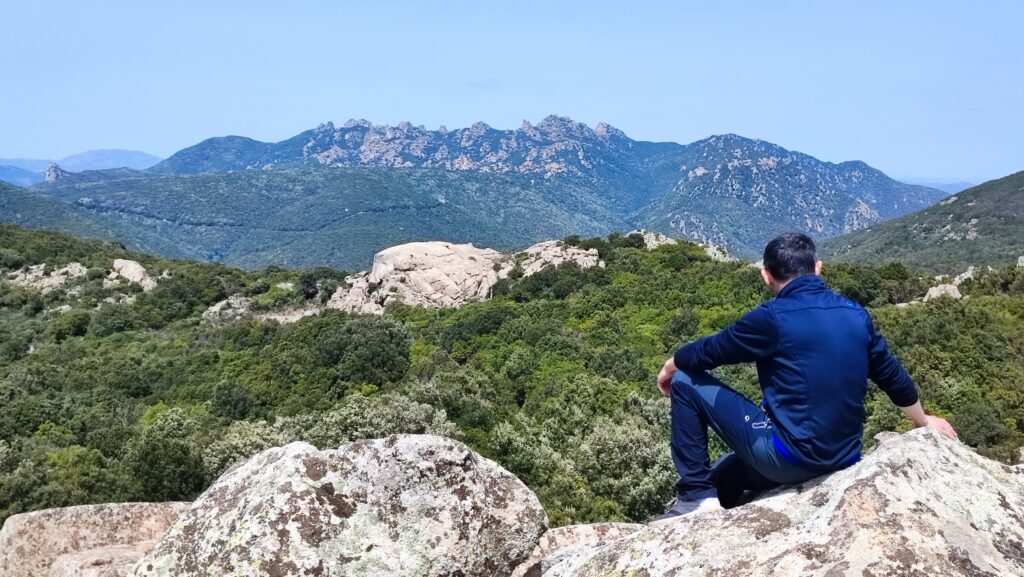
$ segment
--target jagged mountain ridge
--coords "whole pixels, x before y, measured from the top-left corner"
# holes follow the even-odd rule
[[[798,228],[826,237],[853,230],[929,205],[946,195],[938,190],[900,183],[859,161],[834,164],[769,143],[733,135],[713,136],[687,145],[636,141],[604,122],[593,128],[568,118],[548,116],[535,126],[525,120],[518,130],[499,130],[480,122],[464,129],[431,131],[404,121],[395,126],[375,125],[365,120],[351,120],[338,128],[330,122],[279,143],[266,143],[234,136],[211,139],[177,153],[150,170],[159,173],[220,172],[305,166],[371,166],[391,169],[421,167],[451,170],[525,174],[555,180],[572,180],[597,192],[618,210],[629,211],[628,219],[636,225],[706,242],[712,242],[748,256],[761,243],[764,230],[780,231]]]
[[[157,244],[173,244],[176,255],[254,267],[272,264],[299,266],[326,264],[352,269],[364,268],[372,254],[388,246],[418,240],[443,240],[512,249],[571,234],[589,235],[643,228],[723,246],[738,256],[755,258],[769,237],[783,230],[806,230],[824,238],[921,208],[944,196],[941,191],[898,183],[861,162],[830,163],[765,142],[732,135],[716,136],[689,144],[638,142],[603,122],[594,128],[567,118],[549,116],[536,125],[526,122],[516,130],[498,130],[481,123],[462,129],[433,131],[404,122],[394,127],[353,120],[340,127],[328,123],[278,143],[268,143],[237,136],[214,138],[182,150],[146,171],[119,169],[67,174],[32,188],[40,195],[58,199],[104,219],[119,219],[133,230],[126,242],[139,249],[159,251]],[[362,210],[368,198],[376,203],[371,211]],[[66,226],[57,229],[73,234],[77,231]]]
[[[997,266],[1015,263],[1024,251],[1024,171],[1002,178],[987,182],[960,192],[932,206],[905,216],[828,240],[823,248],[823,254],[838,260],[871,262],[900,261],[932,271],[953,274],[964,271],[968,266]]]

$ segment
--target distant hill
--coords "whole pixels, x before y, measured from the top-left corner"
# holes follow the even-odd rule
[[[43,180],[43,173],[28,170],[14,166],[4,165],[0,165],[0,180],[18,186],[27,187]]]
[[[3,221],[34,229],[44,229],[85,238],[121,241],[126,245],[166,256],[178,258],[190,256],[192,253],[157,233],[147,230],[128,220],[111,215],[99,213],[40,194],[35,191],[14,186],[0,181],[0,213]]]
[[[420,169],[391,170],[366,167],[340,168],[323,167],[223,174],[159,175],[125,169],[71,173],[52,183],[41,184],[27,192],[36,203],[45,199],[111,225],[131,229],[125,243],[135,249],[253,268],[275,263],[299,267],[325,264],[354,271],[368,266],[374,253],[388,246],[416,240],[439,239],[505,249],[521,248],[537,241],[572,234],[595,235],[610,230],[629,231],[630,224],[602,198],[585,187],[516,175]],[[165,243],[174,245],[174,253],[156,247]],[[30,222],[14,221],[38,228],[39,219]],[[79,234],[64,226],[59,230]]]
[[[146,169],[161,161],[160,158],[140,151],[111,149],[109,150],[92,150],[69,156],[56,161],[37,159],[0,159],[0,180],[19,186],[29,186],[43,180],[45,171],[51,162],[55,162],[64,170],[71,172],[79,172],[89,170],[101,170],[119,168]]]
[[[961,272],[969,265],[999,265],[1015,262],[1024,252],[1024,172],[1019,172],[963,191],[921,211],[826,241],[822,253],[837,260],[866,262],[901,261],[936,272],[949,273]]]
[[[146,169],[160,162],[160,158],[140,151],[113,149],[103,149],[99,150],[91,150],[66,157],[56,162],[65,170],[73,172],[79,172],[87,170],[98,170],[118,168]]]
[[[929,187],[946,192],[950,194],[954,194],[975,186],[974,183],[963,181],[941,181],[925,179],[907,178],[895,177],[902,182]]]
[[[339,127],[329,122],[281,142],[268,143],[238,136],[213,138],[182,150],[150,169],[150,173],[182,175],[316,167],[370,167],[395,171],[413,168],[433,168],[464,173],[518,175],[549,183],[549,194],[560,195],[562,190],[589,190],[620,220],[673,235],[718,244],[741,256],[754,256],[774,232],[799,228],[827,238],[925,207],[945,196],[942,191],[898,182],[861,162],[830,163],[765,142],[732,135],[716,136],[689,144],[634,141],[617,129],[602,122],[593,128],[564,117],[549,116],[536,125],[526,122],[516,130],[499,130],[479,122],[467,128],[430,130],[406,122],[393,126],[373,124],[364,120],[351,120]]]

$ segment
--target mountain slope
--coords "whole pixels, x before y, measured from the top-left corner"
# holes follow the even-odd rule
[[[997,265],[1015,262],[1020,255],[1024,255],[1024,172],[1019,172],[963,191],[921,211],[829,240],[823,246],[823,254],[838,260],[872,262],[896,260],[935,271],[948,273],[961,272],[969,265]]]
[[[177,241],[173,241],[126,220],[95,212],[41,194],[33,190],[28,190],[0,182],[0,212],[3,221],[35,229],[45,229],[86,238],[116,240],[133,247],[171,257],[195,257]]]
[[[93,215],[101,215],[137,231],[129,246],[142,249],[159,240],[173,242],[192,258],[252,267],[286,263],[298,267],[324,264],[352,270],[367,267],[374,253],[388,246],[416,240],[444,240],[510,249],[573,233],[592,235],[627,229],[630,225],[599,197],[585,188],[560,185],[515,174],[488,174],[428,169],[386,170],[356,166],[352,168],[312,168],[187,175],[157,175],[131,170],[97,171],[69,175],[33,190]]]
[[[516,174],[591,190],[634,225],[725,246],[739,255],[753,256],[774,232],[799,228],[825,238],[925,207],[946,195],[938,190],[897,182],[861,162],[829,163],[761,141],[732,135],[716,136],[687,145],[634,141],[617,129],[601,122],[595,129],[567,118],[549,116],[536,125],[526,122],[517,130],[499,130],[479,122],[466,129],[432,131],[404,122],[396,126],[376,125],[364,120],[351,120],[338,128],[330,122],[275,144],[234,136],[210,139],[177,153],[149,170],[161,174],[185,174],[317,166],[370,166],[384,169],[433,168],[464,172]]]
[[[16,186],[27,187],[43,180],[43,173],[35,172],[14,166],[4,165],[0,165],[0,180]]]
[[[753,257],[768,239],[786,230],[801,230],[818,237],[828,237],[860,228],[928,205],[945,196],[941,191],[897,182],[862,162],[856,161],[833,164],[759,140],[753,140],[730,134],[711,137],[691,144],[663,161],[676,165],[676,180],[668,191],[635,213],[632,218],[638,226],[724,246],[738,254]]]
[[[941,191],[899,183],[861,162],[829,163],[761,141],[730,135],[713,137],[687,145],[636,141],[603,122],[593,128],[567,118],[549,116],[536,125],[526,122],[516,130],[498,130],[479,122],[465,129],[431,131],[405,122],[393,127],[352,120],[339,128],[329,123],[274,144],[236,136],[209,139],[181,151],[145,171],[113,170],[64,175],[55,183],[39,184],[36,190],[93,211],[114,214],[133,229],[134,242],[159,236],[193,257],[248,266],[325,264],[361,268],[375,251],[391,244],[426,238],[477,243],[507,249],[570,234],[598,234],[640,227],[723,246],[738,256],[754,257],[776,232],[797,229],[825,238],[920,209],[945,196]],[[373,210],[362,210],[372,200]]]

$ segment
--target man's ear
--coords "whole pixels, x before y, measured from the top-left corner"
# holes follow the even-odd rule
[[[760,272],[762,278],[767,285],[771,288],[773,279],[769,271],[765,268],[761,268]]]
[[[822,271],[823,263],[820,259],[815,262],[815,275],[821,276],[820,275]]]

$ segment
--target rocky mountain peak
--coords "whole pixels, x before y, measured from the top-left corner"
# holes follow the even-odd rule
[[[64,170],[55,162],[51,162],[45,171],[44,182],[50,183],[55,182],[65,177],[70,173]]]

